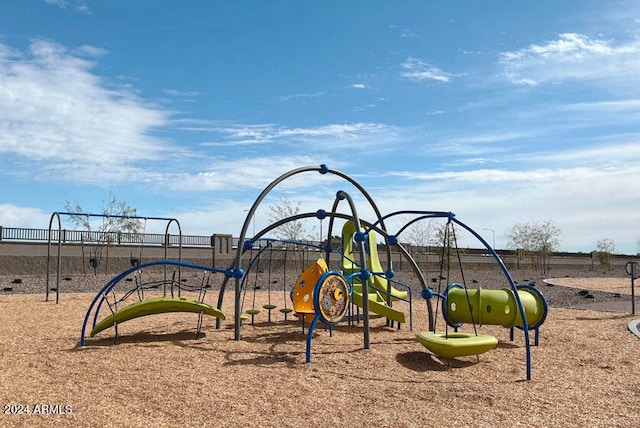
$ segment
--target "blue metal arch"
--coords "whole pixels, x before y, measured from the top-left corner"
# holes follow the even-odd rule
[[[168,265],[181,267],[192,268],[207,271],[214,273],[224,273],[226,277],[234,276],[235,272],[229,269],[225,270],[178,261],[168,260],[159,260],[142,264],[129,268],[113,278],[99,291],[93,299],[85,315],[81,333],[80,344],[83,348],[85,344],[86,328],[92,313],[95,310],[91,327],[95,327],[101,309],[103,304],[106,300],[107,296],[119,282],[135,271],[148,267],[161,265],[168,266]]]

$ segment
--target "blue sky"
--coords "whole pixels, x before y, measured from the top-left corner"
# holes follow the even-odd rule
[[[563,232],[561,250],[592,251],[599,239],[613,239],[616,251],[633,255],[640,250],[640,4],[627,1],[333,1],[185,1],[179,3],[166,1],[8,0],[0,5],[0,184],[0,225],[8,227],[47,227],[51,212],[63,210],[66,201],[78,202],[86,211],[97,212],[110,194],[136,208],[141,215],[178,218],[185,234],[231,233],[237,236],[248,209],[262,189],[282,173],[298,167],[323,164],[354,177],[372,194],[383,213],[404,209],[453,211],[463,221],[503,248],[508,230],[516,223],[552,220]],[[341,182],[315,175],[292,180],[273,194],[270,204],[285,196],[306,211],[330,209],[336,190],[351,190]],[[261,208],[255,221],[259,229],[268,223],[268,208]],[[148,231],[165,227],[148,224]]]

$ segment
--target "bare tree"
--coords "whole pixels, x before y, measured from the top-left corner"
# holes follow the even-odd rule
[[[443,258],[443,262],[448,260],[448,266],[452,267],[459,257],[460,257],[467,253],[467,249],[460,247],[461,239],[459,232],[460,228],[456,227],[455,223],[447,222],[436,226],[435,231],[435,244],[439,247],[439,251]]]
[[[438,231],[432,220],[427,221],[418,221],[412,224],[405,229],[407,243],[411,244],[410,252],[413,257],[419,256],[421,251],[424,251],[424,258],[427,270],[428,268],[430,247],[438,244],[437,242]]]
[[[530,257],[534,268],[544,274],[548,273],[550,258],[553,251],[559,246],[562,233],[552,220],[538,222],[518,223],[512,226],[507,235],[509,239],[507,247],[519,251],[524,255]]]
[[[120,233],[124,233],[139,234],[142,227],[142,223],[140,219],[136,218],[137,214],[137,209],[130,207],[125,201],[118,201],[110,190],[108,200],[102,202],[101,212],[96,214],[103,214],[99,221],[95,224],[90,216],[82,215],[84,212],[78,201],[73,203],[66,201],[65,206],[65,210],[70,213],[78,213],[78,215],[70,215],[70,221],[78,227],[86,231],[85,236],[86,241],[91,243],[93,250],[90,261],[95,273],[97,267],[101,262],[103,248],[113,243],[117,238]]]
[[[610,239],[600,239],[597,243],[595,254],[600,264],[606,271],[610,271],[611,267],[611,262],[612,256],[615,250],[614,245],[614,241]]]
[[[303,221],[299,220],[294,220],[283,224],[274,230],[274,235],[279,239],[295,241],[308,241],[313,239],[314,229],[316,228],[307,229]],[[284,197],[279,201],[281,202],[269,205],[269,220],[274,223],[280,220],[294,216],[300,213],[301,201],[294,205],[288,198]]]
[[[418,221],[410,225],[406,230],[406,236],[407,242],[414,246],[425,247],[433,245],[437,239],[437,233],[436,226],[431,219],[430,221]]]

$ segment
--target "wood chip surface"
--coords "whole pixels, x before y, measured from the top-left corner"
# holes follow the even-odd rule
[[[371,318],[371,349],[363,349],[363,329],[343,322],[331,333],[319,326],[312,342],[312,363],[305,364],[305,340],[299,322],[274,310],[270,324],[265,310],[256,315],[255,325],[244,322],[241,341],[233,340],[233,293],[229,293],[222,308],[228,318],[215,330],[215,318],[205,317],[202,335],[196,338],[197,315],[177,313],[150,316],[121,323],[116,346],[113,329],[107,329],[79,349],[81,326],[93,294],[62,294],[59,304],[44,301],[44,295],[0,295],[0,402],[3,406],[0,427],[93,426],[154,427],[158,426],[267,427],[333,426],[461,427],[465,426],[640,427],[640,340],[628,331],[627,324],[636,317],[625,313],[551,307],[545,324],[540,329],[539,346],[531,348],[532,380],[526,382],[525,345],[523,332],[516,329],[514,342],[509,341],[509,330],[498,326],[482,326],[479,332],[500,338],[497,348],[480,356],[441,361],[416,341],[416,333],[427,329],[425,303],[416,299],[412,332],[406,324],[399,330],[386,327],[383,318]],[[268,302],[268,292],[256,292],[256,308]],[[282,293],[271,297],[274,304],[283,308]],[[216,293],[210,293],[206,302],[215,305]],[[591,287],[576,279],[572,286]],[[609,280],[606,290],[618,290]],[[439,319],[438,330],[446,328]]]

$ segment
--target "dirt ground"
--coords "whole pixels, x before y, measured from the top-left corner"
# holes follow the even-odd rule
[[[85,349],[79,347],[81,327],[93,294],[63,293],[59,304],[44,301],[44,294],[0,295],[0,402],[3,406],[0,426],[214,426],[218,427],[257,426],[297,427],[302,426],[468,426],[625,427],[640,426],[640,340],[627,329],[628,323],[640,316],[595,306],[585,309],[551,306],[546,321],[540,330],[539,346],[531,348],[532,379],[527,381],[523,332],[516,329],[514,342],[509,341],[509,330],[499,326],[481,326],[480,332],[498,337],[498,347],[484,354],[447,361],[437,358],[415,340],[416,333],[428,329],[424,300],[414,303],[413,332],[404,324],[400,330],[386,327],[383,318],[371,318],[371,349],[363,349],[362,325],[350,326],[345,321],[330,332],[319,327],[312,341],[312,363],[305,364],[305,338],[300,323],[276,310],[270,323],[264,310],[256,316],[256,323],[244,322],[241,341],[233,340],[233,298],[227,295],[223,309],[228,318],[215,330],[215,318],[206,317],[200,337],[196,337],[197,315],[180,313],[155,315],[121,323],[116,346],[111,328],[88,340]],[[551,281],[556,287],[569,286],[610,292],[627,278],[559,279]],[[256,308],[267,302],[268,292],[256,292]],[[214,292],[206,301],[215,305]],[[439,320],[438,329],[443,331],[444,323]]]

